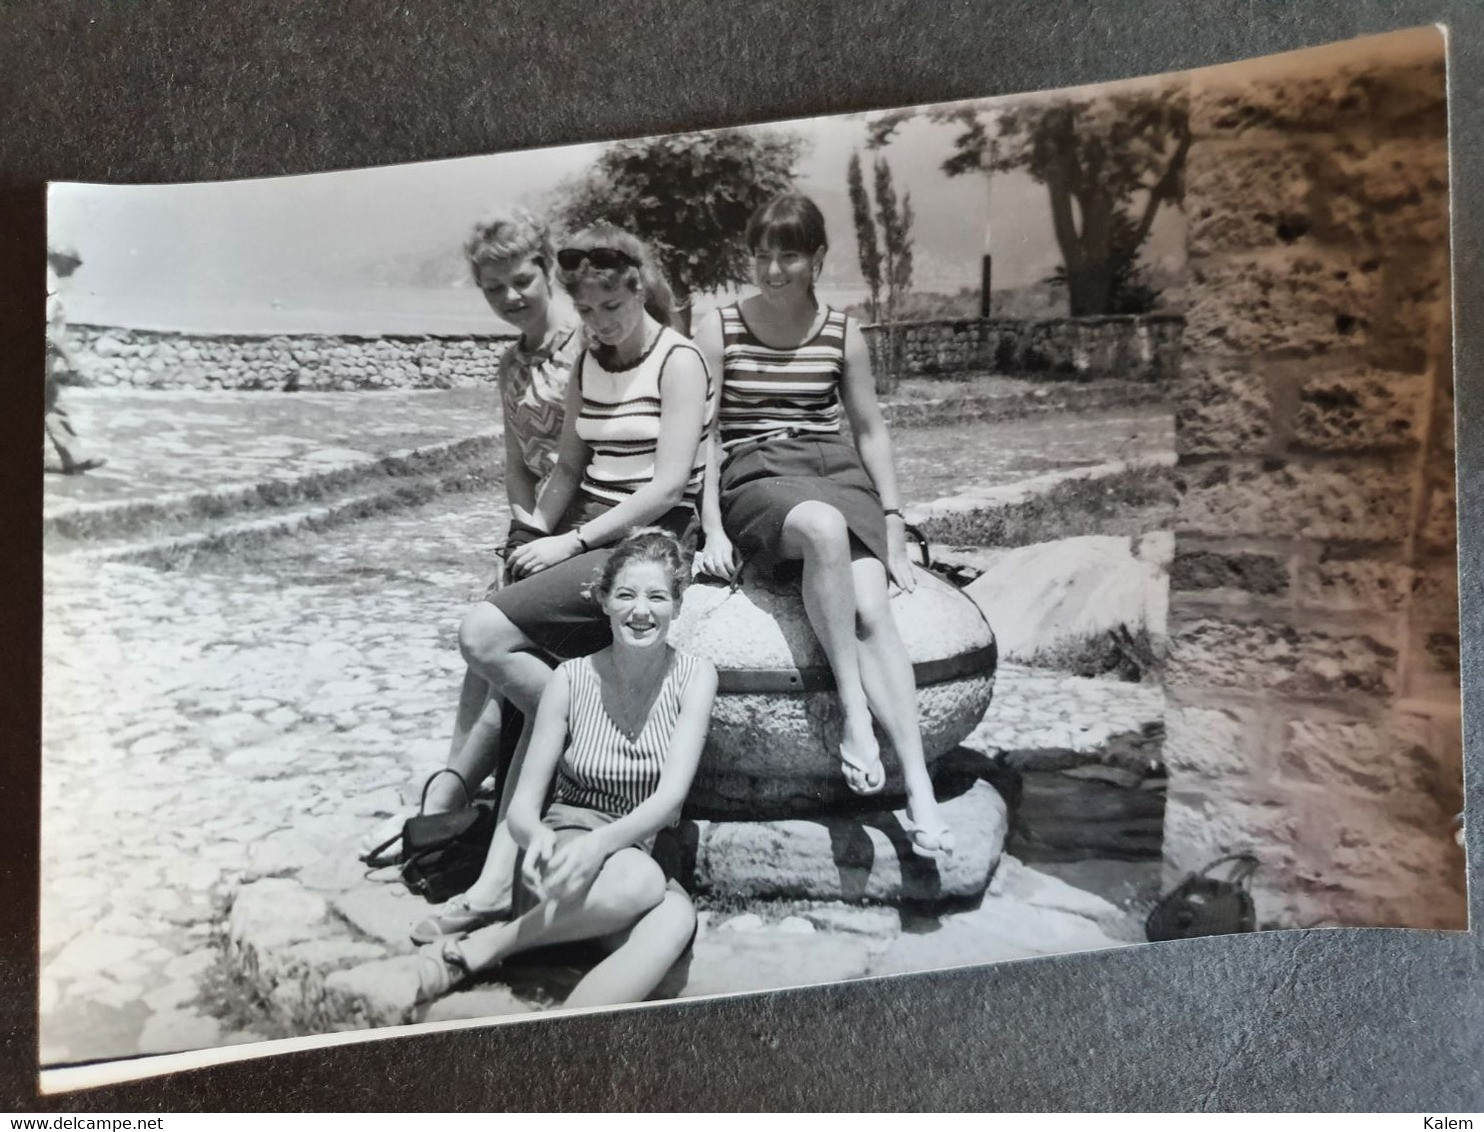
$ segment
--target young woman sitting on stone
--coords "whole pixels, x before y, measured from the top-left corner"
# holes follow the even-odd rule
[[[856,321],[818,302],[814,287],[828,247],[822,213],[809,197],[787,192],[764,205],[751,218],[746,231],[758,292],[706,319],[696,340],[722,384],[703,504],[703,571],[730,579],[739,568],[738,551],[757,570],[799,564],[804,607],[836,679],[844,721],[839,763],[848,787],[860,796],[881,793],[887,781],[871,719],[878,721],[903,765],[912,850],[921,857],[942,858],[953,852],[954,840],[939,807],[926,765],[918,721],[914,675],[889,607],[889,582],[909,592],[916,587],[907,552],[890,439],[876,397],[868,349]],[[841,434],[841,407],[855,437],[853,444]]]
[[[657,835],[677,820],[699,761],[718,679],[710,662],[678,652],[666,640],[691,571],[674,535],[651,527],[630,533],[607,557],[591,590],[613,641],[598,653],[561,663],[544,684],[524,763],[507,813],[508,830],[526,854],[521,880],[536,905],[511,921],[436,940],[419,953],[419,1001],[430,1000],[515,953],[549,944],[594,938],[611,951],[573,990],[566,1005],[586,1006],[639,1001],[649,996],[692,940],[697,919],[689,898],[650,856]],[[507,865],[493,855],[468,897],[475,902],[502,898]],[[540,809],[555,781],[554,799],[543,816]]]
[[[670,289],[642,241],[606,223],[577,234],[557,253],[558,277],[584,324],[587,346],[574,368],[557,465],[538,500],[535,523],[549,530],[565,515],[563,533],[538,538],[510,552],[511,582],[467,614],[459,632],[462,651],[472,670],[529,717],[551,677],[553,661],[593,654],[613,640],[608,616],[586,592],[587,583],[613,553],[613,545],[637,527],[656,525],[693,544],[698,498],[705,466],[704,432],[711,407],[710,384],[703,358],[691,342],[668,325],[673,302]],[[508,900],[490,904],[466,893],[413,931],[416,942],[471,928],[509,914]],[[496,833],[490,858],[513,872],[515,846],[502,826]],[[507,778],[517,780],[526,741],[523,735]]]
[[[548,226],[524,210],[489,215],[476,224],[464,247],[466,261],[491,310],[520,333],[502,353],[498,365],[498,384],[503,412],[506,498],[512,517],[501,557],[546,533],[536,515],[536,499],[557,463],[571,372],[582,348],[581,324],[566,293],[555,286],[556,255]],[[471,668],[464,677],[447,763],[473,790],[496,768],[504,700],[491,695],[488,683]],[[465,792],[453,775],[435,777],[428,791],[426,810],[436,814],[465,806]],[[396,841],[407,815],[398,813],[374,830],[362,843],[361,855],[394,856]],[[508,568],[502,559],[493,589],[502,587]]]

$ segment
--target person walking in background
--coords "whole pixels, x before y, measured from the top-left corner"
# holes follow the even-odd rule
[[[705,542],[700,567],[711,575],[731,579],[739,570],[738,551],[755,569],[800,568],[803,605],[836,679],[844,720],[839,767],[851,791],[862,796],[881,793],[887,781],[871,719],[879,722],[902,764],[912,851],[939,860],[954,851],[954,837],[942,816],[926,766],[917,713],[915,679],[889,606],[889,581],[907,592],[914,589],[889,435],[878,404],[865,340],[856,322],[817,301],[815,286],[827,247],[824,217],[813,201],[800,193],[783,193],[756,211],[745,230],[759,293],[709,316],[696,340],[722,384],[702,510]],[[855,443],[841,435],[842,405]]]
[[[90,455],[59,399],[64,379],[76,379],[76,365],[66,341],[66,317],[61,295],[63,280],[69,278],[81,264],[81,258],[71,248],[49,248],[47,255],[47,302],[45,408],[45,431],[58,456],[61,471],[66,474],[79,474],[102,466],[107,462],[104,458]]]
[[[595,654],[563,662],[544,683],[522,772],[508,811],[508,830],[526,853],[521,881],[535,905],[510,922],[485,926],[467,935],[457,930],[427,945],[419,955],[419,1001],[431,1000],[515,953],[550,944],[595,938],[610,952],[572,991],[565,1005],[589,1006],[641,1001],[651,994],[694,937],[697,917],[688,895],[651,856],[657,836],[678,820],[704,745],[718,677],[710,662],[677,651],[666,642],[691,570],[678,540],[667,530],[644,528],[631,532],[608,556],[590,590],[613,641]],[[492,853],[485,873],[469,892],[472,901],[500,898],[506,866]],[[549,791],[555,798],[541,813]]]

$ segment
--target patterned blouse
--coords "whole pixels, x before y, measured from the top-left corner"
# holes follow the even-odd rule
[[[567,389],[573,368],[582,350],[580,322],[573,316],[559,322],[537,350],[527,351],[518,339],[506,349],[499,362],[498,377],[506,429],[513,434],[525,465],[538,484],[549,475],[556,463],[565,409]]]

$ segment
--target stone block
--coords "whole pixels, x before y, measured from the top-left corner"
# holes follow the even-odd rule
[[[1299,405],[1293,428],[1294,442],[1311,449],[1342,452],[1415,447],[1423,432],[1426,379],[1423,375],[1374,372],[1356,376],[1320,375],[1303,382],[1299,390]]]
[[[1344,633],[1263,621],[1234,621],[1200,618],[1174,624],[1168,678],[1170,685],[1200,685],[1253,692],[1269,692],[1298,697],[1321,697],[1350,694],[1392,695],[1397,689],[1397,651],[1375,636],[1360,632]]]
[[[1435,344],[1431,329],[1438,319],[1447,317],[1449,286],[1448,250],[1445,243],[1434,246],[1398,250],[1380,262],[1379,289],[1367,340],[1370,363],[1374,368],[1421,372],[1430,366]]]
[[[1271,461],[1261,462],[1214,461],[1179,466],[1174,478],[1180,497],[1176,518],[1176,534],[1237,535],[1271,538],[1297,537],[1354,542],[1399,542],[1407,537],[1411,514],[1411,490],[1396,468],[1385,461],[1334,460],[1321,462]]]
[[[1270,553],[1211,549],[1188,551],[1177,555],[1172,566],[1170,585],[1172,591],[1194,591],[1229,590],[1271,597],[1282,596],[1289,591],[1289,571],[1286,559]]]
[[[1418,540],[1421,549],[1428,552],[1456,552],[1457,542],[1457,510],[1456,483],[1452,476],[1434,477],[1427,488]]]
[[[1273,437],[1272,407],[1267,388],[1261,376],[1247,371],[1238,363],[1228,363],[1191,356],[1171,388],[1175,405],[1176,451],[1182,455],[1260,453],[1270,449]]]
[[[814,936],[766,928],[754,932],[716,931],[701,934],[695,942],[681,997],[693,997],[835,983],[867,976],[876,946],[872,941],[860,936]]]
[[[1385,129],[1405,135],[1423,132],[1439,135],[1447,129],[1442,36],[1437,32],[1437,59],[1418,62],[1345,68],[1337,71],[1254,80],[1246,74],[1239,81],[1222,73],[1195,79],[1190,96],[1192,128],[1198,138],[1214,135],[1244,136],[1254,131],[1277,131],[1279,136],[1344,129],[1363,134]]]
[[[1385,254],[1409,244],[1445,244],[1448,237],[1448,161],[1446,137],[1440,133],[1429,137],[1391,138],[1358,145],[1324,147],[1314,169],[1316,189],[1315,235],[1325,241],[1366,243]]]
[[[983,781],[943,804],[943,814],[956,835],[956,851],[947,860],[936,862],[917,857],[912,851],[901,813],[892,811],[806,820],[731,822],[698,822],[694,877],[697,892],[740,897],[860,901],[895,903],[975,896],[983,892],[1004,843],[1009,819],[1003,798]]]
[[[1342,611],[1397,612],[1406,606],[1416,580],[1414,569],[1402,563],[1370,559],[1334,558],[1323,556],[1319,562],[1301,567],[1298,573],[1298,599],[1305,607]]]
[[[1204,708],[1191,705],[1171,705],[1166,712],[1166,736],[1163,751],[1172,789],[1193,789],[1196,783],[1222,782],[1221,790],[1230,791],[1252,776],[1268,774],[1272,764],[1271,746],[1268,739],[1269,713],[1243,708]]]
[[[1351,794],[1367,793],[1392,799],[1397,813],[1415,813],[1421,804],[1429,812],[1437,810],[1436,795],[1442,771],[1436,754],[1429,750],[1433,729],[1430,717],[1406,713],[1388,713],[1374,719],[1343,719],[1324,714],[1289,721],[1283,728],[1281,771],[1284,779]]]
[[[1350,255],[1297,246],[1249,255],[1230,255],[1192,259],[1184,347],[1188,354],[1208,351],[1247,354],[1274,352],[1297,356],[1365,346],[1380,287],[1379,275],[1361,249]]]
[[[1314,143],[1304,138],[1278,139],[1264,138],[1231,142],[1209,140],[1193,145],[1186,161],[1184,206],[1189,218],[1189,253],[1196,255],[1249,250],[1293,242],[1304,237],[1312,226],[1313,168],[1317,160]]]
[[[1411,609],[1414,616],[1456,625],[1459,617],[1459,575],[1456,559],[1451,554],[1441,558],[1430,560],[1421,565],[1413,575]]]

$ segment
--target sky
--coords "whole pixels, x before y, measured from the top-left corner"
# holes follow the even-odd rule
[[[494,208],[522,205],[541,212],[559,185],[591,166],[603,142],[506,154],[284,178],[167,186],[53,185],[49,199],[51,240],[77,249],[84,262],[70,282],[67,303],[71,321],[165,329],[230,332],[461,333],[500,329],[460,266],[460,246],[473,221]],[[910,190],[916,215],[914,290],[948,292],[979,285],[980,259],[989,240],[996,289],[1031,286],[1045,279],[1061,262],[1051,228],[1046,189],[1022,172],[949,178],[941,170],[956,130],[919,116],[906,124],[886,150],[899,194]],[[864,297],[845,182],[850,152],[865,149],[866,115],[803,119],[769,126],[798,133],[808,145],[799,167],[799,187],[814,196],[825,213],[832,242],[821,289],[827,301],[852,302]],[[1359,64],[1378,56],[1438,51],[1437,31],[1419,29],[1188,73],[1181,81],[1237,84],[1261,74]],[[1144,248],[1145,261],[1170,274],[1183,268],[1185,220],[1179,209],[1163,208]],[[1165,76],[1066,92],[1044,92],[982,102],[981,106],[1173,81]]]
[[[72,321],[196,331],[467,332],[499,328],[461,268],[459,248],[476,218],[494,208],[520,204],[540,212],[560,184],[585,170],[603,149],[601,143],[285,178],[164,186],[53,185],[49,199],[51,242],[75,247],[84,262],[69,284],[68,309]],[[997,289],[1030,286],[1046,278],[1061,261],[1051,229],[1046,189],[1021,172],[948,178],[942,171],[955,130],[917,116],[882,153],[891,164],[898,192],[910,191],[916,213],[914,290],[949,292],[977,285],[988,230]],[[850,152],[865,149],[866,115],[846,115],[774,124],[801,135],[808,147],[799,167],[799,187],[814,196],[825,213],[833,247],[826,263],[822,291],[830,301],[854,302],[863,296],[845,180]],[[1196,83],[1240,83],[1262,74],[1360,64],[1379,55],[1436,53],[1439,39],[1434,29],[1418,29],[1188,73]],[[1144,260],[1170,273],[1183,267],[1185,218],[1175,209],[1164,208],[1144,249]],[[983,102],[981,106],[1172,81],[1165,76],[1066,92],[1045,92]]]

